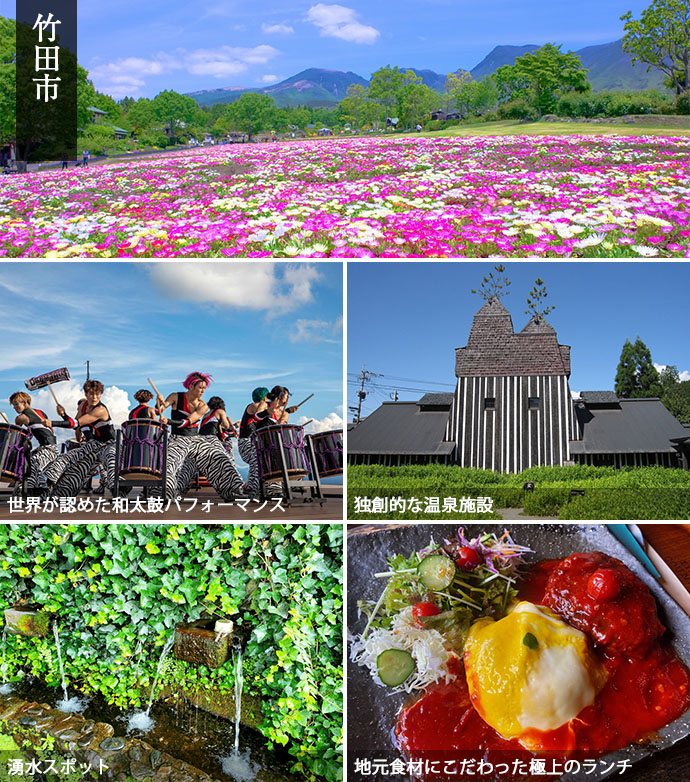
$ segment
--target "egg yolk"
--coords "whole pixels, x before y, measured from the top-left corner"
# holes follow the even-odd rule
[[[569,626],[548,608],[524,601],[519,603],[504,617],[497,621],[488,618],[480,619],[472,625],[466,642],[464,660],[468,686],[473,705],[482,718],[504,738],[517,740],[528,749],[572,749],[575,741],[567,725],[582,709],[591,704],[607,679],[605,669],[596,660],[583,633]]]

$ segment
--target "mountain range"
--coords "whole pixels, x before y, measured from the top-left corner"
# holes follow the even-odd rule
[[[270,95],[279,107],[302,105],[332,108],[345,96],[348,86],[359,83],[366,88],[370,82],[355,73],[315,68],[309,68],[281,82],[262,88],[229,87],[203,90],[189,93],[201,106],[234,101],[244,92],[257,92]],[[588,72],[588,78],[595,91],[618,89],[638,90],[655,88],[663,89],[663,73],[653,69],[648,72],[645,65],[633,65],[629,56],[622,49],[622,39],[612,42],[583,48],[575,52]],[[475,80],[480,80],[504,65],[513,65],[517,57],[539,49],[538,45],[513,46],[504,45],[496,47],[469,72]],[[401,70],[412,70],[426,85],[439,92],[443,91],[447,74],[440,74],[428,69],[401,68]]]

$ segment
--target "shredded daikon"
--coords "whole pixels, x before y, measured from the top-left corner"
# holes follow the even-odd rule
[[[350,654],[352,661],[367,667],[370,671],[375,682],[381,686],[385,686],[378,676],[377,659],[380,654],[387,649],[397,649],[408,651],[412,656],[416,664],[416,669],[406,681],[396,687],[388,688],[390,693],[405,692],[409,693],[423,688],[442,679],[448,682],[457,677],[447,669],[452,652],[447,651],[445,638],[437,630],[420,627],[413,617],[411,605],[398,613],[394,618],[389,629],[377,628],[370,629],[367,637],[357,636],[352,638]]]

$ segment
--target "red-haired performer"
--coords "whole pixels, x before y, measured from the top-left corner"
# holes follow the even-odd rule
[[[15,420],[16,425],[28,427],[31,435],[36,439],[38,446],[31,452],[30,459],[31,470],[27,482],[27,489],[32,490],[47,488],[47,482],[44,473],[49,464],[58,458],[57,440],[53,431],[53,423],[48,419],[43,411],[31,407],[31,396],[22,390],[12,394],[9,398],[10,403],[18,414]]]
[[[87,380],[83,388],[87,400],[79,408],[76,419],[69,417],[61,405],[56,406],[58,414],[74,429],[80,428],[87,439],[79,448],[68,451],[56,459],[46,470],[46,478],[54,483],[50,496],[60,497],[76,496],[84,485],[90,478],[95,468],[101,463],[106,467],[105,474],[100,477],[110,489],[113,485],[115,464],[115,430],[107,408],[100,400],[105,387],[99,380]]]
[[[207,401],[208,409],[199,422],[199,435],[208,439],[219,441],[223,447],[223,451],[231,464],[231,471],[237,472],[237,479],[240,483],[242,480],[236,467],[230,434],[236,435],[234,425],[226,413],[224,399],[214,396]],[[188,457],[184,462],[178,477],[178,492],[183,495],[189,490],[196,479],[198,474],[193,461]]]
[[[157,405],[162,412],[169,407],[173,408],[170,415],[171,433],[168,443],[166,470],[167,477],[166,484],[168,497],[177,496],[180,473],[186,458],[190,458],[199,473],[205,475],[209,482],[224,500],[230,500],[242,493],[242,480],[233,464],[229,460],[220,440],[214,437],[205,437],[199,434],[199,421],[208,411],[208,407],[201,397],[212,380],[210,375],[200,372],[191,372],[183,382],[184,392],[174,392],[165,399],[159,396]]]

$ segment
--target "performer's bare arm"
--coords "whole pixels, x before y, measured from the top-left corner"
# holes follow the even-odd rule
[[[205,415],[208,410],[208,405],[202,400],[198,400],[197,404],[192,411],[189,417],[189,425],[192,425],[201,419]]]
[[[103,405],[98,405],[90,412],[75,419],[79,426],[84,426],[99,421],[104,421],[108,420],[108,415],[106,409]],[[58,413],[61,417],[65,415],[65,410],[63,406],[58,404],[56,408]]]
[[[173,392],[165,399],[160,395],[158,395],[157,400],[157,408],[162,412],[169,407],[176,408],[177,398],[177,392]]]
[[[228,431],[235,433],[235,427],[234,425],[227,415],[225,410],[219,409],[215,412],[220,422],[221,426],[223,430]]]

